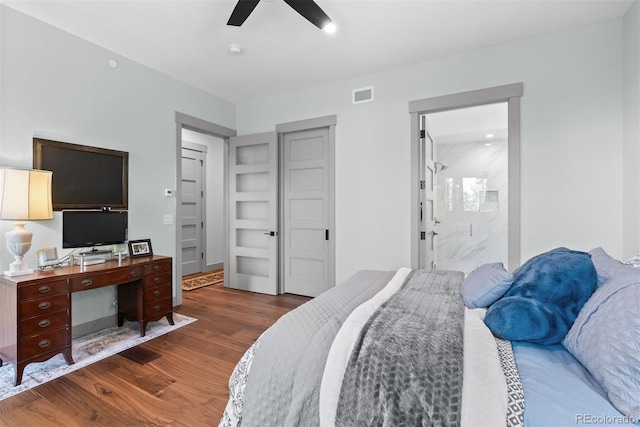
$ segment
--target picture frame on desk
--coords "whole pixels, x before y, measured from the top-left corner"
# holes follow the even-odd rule
[[[135,257],[152,256],[153,254],[152,247],[150,239],[143,239],[139,240],[133,240],[128,242],[129,256],[133,258]]]

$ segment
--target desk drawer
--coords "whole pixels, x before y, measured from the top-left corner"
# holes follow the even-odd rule
[[[69,315],[67,310],[57,312],[35,317],[25,320],[20,323],[20,336],[27,336],[41,332],[45,332],[65,326],[69,326]]]
[[[171,286],[166,285],[160,286],[152,288],[145,289],[145,294],[144,298],[146,304],[147,303],[158,300],[172,297],[172,290]]]
[[[144,271],[145,275],[156,273],[163,273],[172,271],[172,264],[170,259],[168,260],[164,260],[155,262],[144,266]]]
[[[136,268],[125,269],[117,271],[84,276],[71,279],[71,285],[72,291],[79,291],[124,283],[130,282],[142,278],[142,267],[134,267]]]
[[[157,316],[161,316],[165,315],[172,310],[172,300],[170,297],[165,299],[159,300],[144,304],[144,319],[151,318]]]
[[[26,339],[22,340],[19,355],[20,359],[26,359],[56,350],[70,344],[69,335],[69,327],[59,329],[35,335]]]
[[[149,288],[158,286],[163,285],[171,285],[171,272],[165,272],[167,273],[153,274],[145,277],[144,284],[145,288]]]
[[[23,319],[33,316],[52,313],[70,308],[69,307],[69,298],[68,294],[63,294],[42,298],[20,302],[20,318]]]
[[[68,285],[66,280],[59,280],[50,282],[27,286],[20,289],[20,300],[23,300],[51,295],[59,294],[68,292]]]

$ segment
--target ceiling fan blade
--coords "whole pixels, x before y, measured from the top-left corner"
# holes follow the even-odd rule
[[[239,0],[236,5],[226,25],[237,26],[241,26],[252,12],[258,4],[259,0]]]
[[[312,0],[284,0],[285,2],[310,22],[319,28],[322,29],[332,21],[321,8]]]

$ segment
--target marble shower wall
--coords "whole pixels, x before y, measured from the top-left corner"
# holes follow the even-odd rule
[[[439,222],[436,227],[436,265],[437,269],[458,270],[467,273],[482,264],[492,262],[501,262],[508,268],[507,236],[508,226],[508,163],[507,140],[489,142],[485,141],[451,144],[436,144],[436,160],[448,167],[436,173],[437,193],[436,217]]]

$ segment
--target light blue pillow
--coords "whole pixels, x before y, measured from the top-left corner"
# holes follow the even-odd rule
[[[514,280],[513,275],[506,270],[502,263],[490,263],[481,265],[471,272],[467,276],[461,287],[460,292],[466,307],[471,308],[484,308],[489,306],[501,298],[510,287]]]
[[[597,275],[597,287],[601,286],[618,272],[630,268],[620,261],[613,258],[608,254],[607,254],[603,248],[599,247],[591,250],[589,252],[592,261],[596,269]]]
[[[569,352],[586,368],[605,391],[611,403],[623,414],[636,420],[640,420],[640,271],[632,268],[626,268],[613,276],[595,292],[583,307],[562,343]]]

